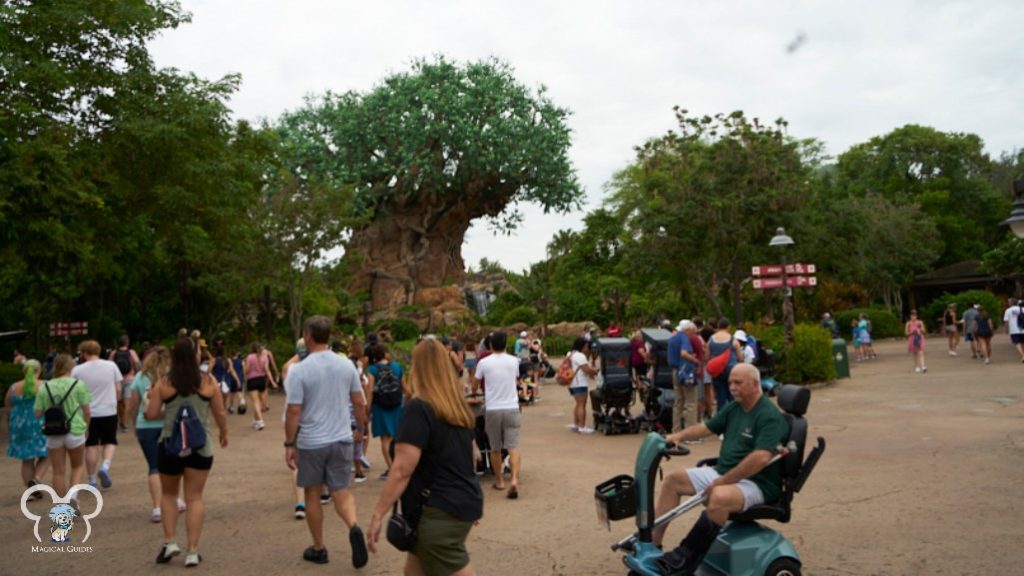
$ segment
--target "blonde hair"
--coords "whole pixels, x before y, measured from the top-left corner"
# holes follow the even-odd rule
[[[170,366],[170,355],[168,349],[163,346],[155,346],[146,356],[142,363],[141,372],[145,374],[149,379],[151,383],[154,383],[160,378],[167,374]]]
[[[75,360],[69,354],[61,353],[55,359],[53,365],[53,378],[57,378],[69,375],[75,366]]]
[[[437,417],[456,427],[471,428],[475,427],[475,418],[467,402],[463,396],[453,367],[444,346],[435,339],[425,339],[413,348],[410,375],[410,383],[413,395],[430,404]]]

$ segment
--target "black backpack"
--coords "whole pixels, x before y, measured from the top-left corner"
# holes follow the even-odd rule
[[[166,453],[171,456],[183,458],[188,456],[205,446],[207,439],[206,431],[194,408],[188,403],[183,401],[177,411],[170,435],[164,440],[163,447]]]
[[[1017,328],[1024,331],[1024,305],[1018,305]]]
[[[403,394],[400,381],[395,375],[391,369],[390,364],[377,364],[378,375],[375,381],[373,393],[373,403],[384,409],[390,409],[401,405]]]
[[[43,412],[43,418],[42,431],[44,435],[60,436],[70,433],[70,421],[74,416],[78,409],[77,407],[69,416],[65,413],[64,404],[67,399],[79,381],[76,379],[59,402],[55,400],[49,388],[48,383],[43,386],[46,391],[52,405]]]
[[[118,349],[114,355],[114,362],[120,371],[122,376],[127,376],[132,370],[131,350],[122,350]]]

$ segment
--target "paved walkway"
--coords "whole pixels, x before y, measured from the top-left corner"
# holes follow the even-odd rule
[[[1015,488],[1024,477],[1024,366],[1018,362],[1005,334],[995,337],[993,365],[985,366],[967,356],[947,357],[938,338],[929,341],[928,374],[915,374],[903,341],[880,342],[878,359],[853,365],[853,378],[814,391],[808,416],[813,436],[825,436],[829,446],[816,471],[796,501],[793,522],[777,527],[792,540],[805,561],[805,575],[1017,574],[1024,570],[1024,522]],[[625,573],[618,555],[609,550],[610,543],[631,531],[631,521],[615,522],[610,533],[597,524],[592,495],[595,484],[619,473],[630,473],[641,436],[579,436],[563,428],[570,421],[571,401],[564,388],[547,384],[541,404],[525,409],[521,499],[511,502],[485,484],[485,518],[469,537],[470,554],[479,574],[581,575]],[[293,521],[289,474],[283,462],[282,397],[274,395],[266,431],[254,432],[247,417],[231,416],[231,445],[218,451],[206,494],[207,516],[201,547],[205,560],[199,570],[212,574],[353,574],[340,519],[327,515],[329,566],[315,566],[299,559],[310,538],[303,522]],[[132,437],[125,434],[113,467],[114,487],[105,493],[105,510],[94,520],[91,540],[81,545],[85,526],[75,526],[76,545],[91,547],[91,552],[33,554],[32,523],[19,512],[20,485],[17,461],[0,460],[0,574],[163,574],[182,570],[180,558],[168,566],[153,565],[162,531],[150,522],[143,459]],[[400,574],[403,557],[387,545],[360,574]],[[371,480],[355,488],[364,527],[383,482],[376,479],[378,465]],[[716,453],[719,443],[712,439],[694,450],[690,457],[673,459],[667,466],[672,470]],[[668,539],[680,539],[692,520],[688,515],[671,526]],[[380,463],[378,443],[372,445],[371,458]]]

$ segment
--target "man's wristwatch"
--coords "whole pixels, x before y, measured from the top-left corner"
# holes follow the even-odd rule
[[[283,443],[284,447],[288,448],[295,447],[295,442],[293,441],[289,442],[287,441]]]

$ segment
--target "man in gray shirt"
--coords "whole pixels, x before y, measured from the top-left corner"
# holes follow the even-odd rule
[[[978,315],[979,304],[974,304],[963,313],[962,322],[965,338],[970,344],[972,352],[972,359],[976,359],[980,357],[975,336],[976,322]]]
[[[331,325],[330,320],[323,316],[312,316],[304,324],[304,337],[309,354],[302,362],[294,365],[288,372],[286,385],[285,458],[289,468],[298,470],[297,484],[304,489],[307,502],[317,502],[323,485],[327,486],[338,514],[348,526],[353,566],[359,568],[367,564],[368,558],[364,534],[358,525],[356,503],[348,488],[352,478],[354,444],[363,440],[360,430],[365,429],[365,401],[358,372],[350,361],[331,352],[328,347]],[[314,544],[304,551],[303,559],[322,564],[329,561],[323,539],[323,512],[319,506],[312,506],[307,511],[306,519]],[[350,413],[356,414],[357,426],[353,432]]]

